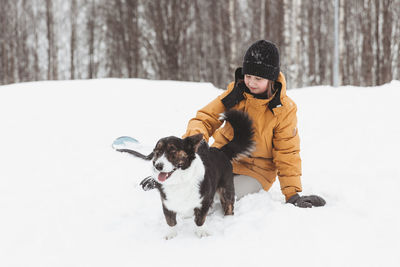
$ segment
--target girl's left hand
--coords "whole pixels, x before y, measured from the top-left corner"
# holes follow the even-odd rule
[[[322,197],[315,195],[305,196],[301,196],[298,194],[296,194],[291,197],[290,198],[287,202],[288,203],[292,204],[298,207],[304,208],[308,208],[324,206],[326,203],[326,202]]]

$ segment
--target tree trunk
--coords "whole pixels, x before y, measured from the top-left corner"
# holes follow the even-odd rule
[[[380,74],[381,69],[380,68],[381,61],[380,56],[381,51],[380,46],[380,39],[379,41],[380,36],[379,32],[380,28],[379,26],[380,22],[380,1],[374,0],[375,6],[375,42],[376,46],[375,57],[375,66],[376,64],[375,73],[375,81],[374,85],[380,85],[381,81]]]
[[[361,32],[363,40],[362,42],[361,73],[362,78],[361,85],[366,86],[371,84],[373,80],[373,75],[372,71],[373,65],[373,59],[371,25],[371,0],[366,0],[364,6],[360,15],[359,25],[361,25]]]
[[[76,36],[77,24],[76,20],[77,16],[77,5],[76,0],[71,0],[70,17],[71,26],[70,47],[70,78],[71,80],[75,79],[75,62],[76,44],[77,38]]]
[[[392,28],[392,11],[393,7],[392,4],[392,0],[382,0],[382,7],[383,25],[386,25],[382,29],[382,60],[381,69],[382,67],[381,76],[381,82],[384,83],[390,82],[392,79],[392,55],[391,50]]]

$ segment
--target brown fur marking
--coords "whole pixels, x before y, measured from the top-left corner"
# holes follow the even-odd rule
[[[233,210],[234,208],[233,204],[234,200],[233,198],[228,196],[227,191],[225,188],[218,188],[217,191],[219,195],[221,204],[224,211],[224,215],[232,215],[234,214]]]

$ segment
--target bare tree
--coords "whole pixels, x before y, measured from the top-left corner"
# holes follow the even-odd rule
[[[48,65],[47,67],[48,75],[47,75],[49,80],[57,80],[58,78],[58,74],[57,55],[58,51],[57,50],[56,37],[56,33],[54,29],[55,21],[53,11],[53,1],[51,0],[45,0],[46,16],[47,35],[48,45]]]
[[[148,40],[146,46],[148,50],[153,51],[151,55],[156,70],[160,79],[180,79],[181,77],[180,71],[181,71],[180,65],[182,49],[184,48],[183,41],[187,36],[187,30],[192,22],[186,18],[188,18],[189,10],[191,1],[187,0],[180,1],[178,0],[164,0],[160,1],[156,0],[148,0],[145,5],[145,17],[148,22],[154,31],[154,40]]]
[[[210,79],[215,85],[222,87],[227,83],[225,79],[225,75],[223,75],[224,64],[222,54],[223,49],[221,44],[222,42],[222,28],[221,17],[219,16],[220,12],[221,4],[216,1],[212,1],[209,7],[208,12],[210,17],[209,21],[213,22],[213,24],[210,31],[211,35],[209,35],[210,41],[208,42],[212,45],[207,46],[207,50],[209,51],[210,55],[210,73],[211,71]]]
[[[351,20],[348,19],[352,17],[351,11],[351,7],[348,1],[344,1],[342,8],[343,15],[343,19],[341,25],[341,31],[343,38],[340,39],[341,42],[344,42],[344,46],[349,46],[352,42],[352,27]],[[341,58],[340,63],[340,68],[342,73],[342,77],[341,84],[350,84],[352,73],[351,66],[354,66],[350,62],[354,61],[354,54],[352,49],[346,49],[340,57]]]
[[[327,7],[323,1],[318,1],[317,7],[318,11],[316,25],[318,25],[318,33],[316,38],[316,42],[318,46],[318,63],[317,67],[319,76],[316,82],[318,84],[328,84],[327,77],[327,68],[328,56],[325,50],[330,50],[328,35],[328,25],[327,21],[329,20],[329,16],[327,16],[327,12],[329,15],[329,6]]]
[[[28,38],[28,23],[27,19],[26,14],[29,8],[26,0],[22,0],[19,4],[21,5],[16,10],[15,17],[17,18],[15,26],[16,42],[16,51],[17,67],[17,71],[18,81],[22,82],[30,80],[29,61],[29,57]]]
[[[373,63],[372,38],[371,25],[371,0],[364,0],[363,6],[359,15],[359,25],[361,25],[362,40],[361,74],[363,78],[360,84],[365,85],[372,84],[373,78],[373,73],[372,69]]]
[[[396,21],[395,27],[396,31],[394,36],[394,40],[397,41],[397,44],[393,46],[396,47],[397,45],[397,52],[395,47],[394,49],[394,55],[396,56],[397,62],[397,63],[393,65],[395,66],[396,76],[392,77],[395,79],[400,79],[400,1],[395,1],[394,6],[394,13],[395,19],[394,17],[393,21]]]
[[[92,0],[90,3],[89,9],[89,13],[87,22],[86,26],[87,34],[87,46],[88,52],[87,50],[88,60],[88,78],[91,79],[95,77],[96,73],[95,49],[95,30],[96,24],[95,22],[97,14],[96,6],[94,1]]]
[[[374,21],[375,27],[375,43],[376,47],[375,52],[375,64],[376,68],[375,75],[375,85],[379,85],[381,80],[380,75],[380,69],[381,59],[380,55],[381,51],[380,44],[380,15],[379,17],[380,9],[380,1],[374,1],[375,7],[375,23]]]
[[[11,9],[9,1],[2,1],[2,3],[0,6],[0,47],[0,81],[4,84],[6,84],[13,81],[8,80],[11,75],[10,74],[8,57],[9,59],[9,46],[8,41],[10,36],[9,35],[9,30],[8,11]]]
[[[386,83],[392,81],[392,42],[391,44],[392,36],[392,26],[393,0],[382,0],[382,14],[383,20],[382,22],[384,26],[382,26],[382,55],[381,74],[381,83]]]
[[[142,43],[141,40],[142,34],[139,25],[139,0],[112,0],[114,1],[104,3],[103,8],[105,13],[107,29],[106,37],[107,51],[107,57],[110,62],[110,68],[109,72],[111,76],[136,77],[143,75],[144,71],[142,71],[142,63],[140,51]]]
[[[77,35],[77,18],[78,14],[77,5],[77,1],[75,0],[71,0],[70,13],[71,34],[70,39],[70,79],[75,79],[75,57],[76,53]]]
[[[236,5],[236,0],[229,0],[228,5],[229,28],[229,37],[230,49],[229,62],[229,72],[233,72],[237,66],[238,51],[237,46],[238,41],[236,40],[237,36],[237,31],[236,27],[237,22],[236,9],[237,3]]]
[[[308,79],[307,83],[311,85],[315,85],[316,83],[316,77],[317,75],[315,66],[316,64],[316,53],[315,42],[316,36],[314,28],[315,22],[315,11],[314,11],[317,7],[314,0],[313,3],[308,6],[307,14],[308,34],[308,54],[307,52],[308,58]]]
[[[139,26],[139,5],[138,0],[126,0],[127,9],[126,24],[128,31],[128,40],[127,49],[129,61],[127,59],[128,77],[138,77],[139,73],[139,70],[141,66],[140,61],[141,61],[140,52],[140,48],[141,44],[140,42],[141,36],[141,32]]]
[[[39,41],[40,30],[39,27],[39,21],[38,17],[40,17],[37,10],[35,10],[32,5],[30,12],[31,27],[32,39],[33,39],[32,46],[33,68],[32,67],[33,77],[33,81],[37,81],[41,79],[41,67],[39,61],[39,48],[40,50]]]

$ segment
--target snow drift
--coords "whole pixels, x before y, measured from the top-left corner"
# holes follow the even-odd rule
[[[111,150],[111,142],[118,136],[129,135],[139,139],[143,145],[143,151],[147,152],[159,138],[169,135],[182,136],[189,119],[194,116],[196,111],[222,92],[209,84],[165,81],[150,81],[134,79],[104,79],[100,80],[23,83],[0,87],[0,266],[7,266],[269,266],[399,266],[400,236],[399,190],[400,186],[399,138],[400,134],[399,117],[400,82],[396,81],[383,86],[363,88],[347,87],[333,88],[325,86],[291,90],[287,93],[297,102],[303,164],[303,194],[319,194],[328,201],[324,208],[301,209],[285,204],[277,181],[270,191],[249,195],[237,202],[234,217],[224,217],[218,208],[207,218],[207,225],[213,236],[201,239],[194,236],[192,219],[179,219],[180,232],[177,238],[167,241],[162,239],[166,227],[158,194],[155,190],[143,192],[137,183],[151,172],[148,163]]]

